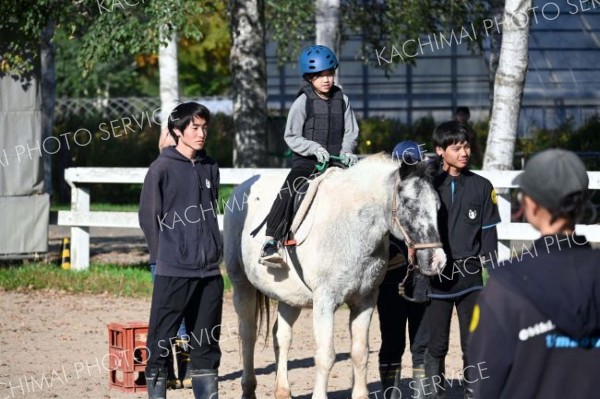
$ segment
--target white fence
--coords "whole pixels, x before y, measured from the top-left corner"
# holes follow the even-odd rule
[[[89,265],[89,227],[139,228],[137,212],[91,212],[89,190],[78,185],[100,183],[121,184],[142,183],[148,168],[70,168],[65,170],[65,179],[71,188],[71,211],[58,211],[57,225],[71,226],[71,265],[74,270],[80,270],[87,269]],[[500,214],[503,221],[498,227],[498,236],[500,241],[499,254],[500,259],[508,257],[510,250],[508,246],[511,240],[533,240],[539,237],[539,233],[527,223],[510,223],[511,217],[511,208],[508,194],[497,195]],[[265,174],[287,174],[289,169],[240,169],[222,168],[221,173],[221,185],[239,184],[254,175]],[[514,188],[512,181],[519,171],[474,171],[490,180],[496,189]],[[586,235],[588,241],[596,243],[600,241],[600,225],[577,225],[578,233]],[[588,172],[590,179],[590,189],[600,190],[600,172]],[[222,215],[219,215],[219,223],[222,227]]]

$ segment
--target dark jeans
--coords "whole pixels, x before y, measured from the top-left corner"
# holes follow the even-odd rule
[[[467,343],[469,331],[468,331],[473,311],[479,292],[480,291],[474,291],[458,297],[445,299],[432,299],[427,311],[427,321],[429,332],[429,340],[428,349],[431,356],[435,358],[444,358],[448,353],[451,318],[454,306],[456,306],[458,316],[461,345],[461,349],[463,354],[463,361],[466,366]]]
[[[197,369],[217,369],[220,363],[221,353],[219,345],[223,297],[223,276],[218,276],[203,278],[192,278],[161,276],[156,275],[153,291],[148,334],[147,345],[149,351],[148,368],[167,368],[171,347],[183,318],[185,318],[189,336],[189,345],[192,368]]]
[[[379,365],[383,368],[389,367],[393,368],[400,364],[406,342],[406,327],[407,323],[413,365],[424,365],[424,354],[427,346],[428,338],[427,324],[424,319],[427,303],[415,303],[407,301],[398,294],[398,284],[403,280],[407,268],[403,267],[388,271],[379,289],[379,294],[377,306],[379,317],[382,344],[379,353]]]
[[[293,205],[294,199],[301,185],[308,180],[314,170],[315,162],[306,161],[295,162],[276,198],[266,219],[266,236],[271,236],[278,240],[285,238],[290,225],[293,212]]]

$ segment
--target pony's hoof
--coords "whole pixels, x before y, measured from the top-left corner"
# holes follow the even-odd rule
[[[257,399],[255,394],[251,394],[249,395],[242,395],[241,399]]]
[[[277,389],[275,393],[275,398],[278,399],[292,399],[291,391],[290,389],[280,388],[281,389]]]

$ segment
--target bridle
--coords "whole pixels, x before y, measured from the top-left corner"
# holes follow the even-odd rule
[[[418,262],[415,264],[415,259],[416,251],[421,249],[438,248],[444,247],[441,242],[422,243],[415,243],[410,237],[400,221],[398,216],[397,207],[397,194],[400,180],[398,179],[395,184],[392,203],[392,226],[397,225],[404,237],[408,250],[408,259],[407,272],[403,280],[399,285],[399,294],[408,301],[415,302],[415,299],[407,296],[405,290],[405,285],[410,273],[414,269],[420,269]]]
[[[392,203],[392,227],[395,223],[403,235],[408,249],[408,263],[419,270],[419,265],[414,263],[416,251],[421,249],[436,248],[440,248],[444,245],[440,242],[422,243],[415,243],[410,237],[405,229],[402,225],[399,219],[397,211],[397,197],[396,193],[398,192],[399,184],[399,179],[395,185],[393,198]]]

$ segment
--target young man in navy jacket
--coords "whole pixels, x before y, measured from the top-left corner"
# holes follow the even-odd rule
[[[584,164],[575,154],[564,150],[553,149],[536,154],[527,164],[525,170],[515,181],[520,187],[519,199],[527,220],[542,236],[518,257],[490,268],[490,279],[478,298],[470,327],[469,362],[478,371],[474,379],[475,397],[485,399],[507,398],[514,399],[537,398],[598,398],[598,381],[600,362],[600,251],[592,249],[585,237],[575,233],[575,226],[582,216],[589,198],[588,177]]]
[[[451,318],[455,306],[457,311],[464,368],[463,379],[465,398],[472,398],[472,388],[469,383],[472,379],[466,355],[467,351],[468,329],[472,313],[479,291],[483,288],[482,273],[482,261],[486,254],[495,253],[497,246],[497,237],[496,226],[500,221],[494,188],[488,180],[471,172],[468,168],[471,152],[472,136],[462,123],[455,121],[448,121],[437,126],[433,134],[433,144],[442,166],[442,170],[435,180],[434,185],[440,197],[441,207],[438,216],[440,235],[448,261],[440,275],[431,278],[431,301],[426,312],[426,316],[429,333],[429,340],[425,358],[425,370],[428,378],[423,381],[427,397],[440,399],[445,398],[446,386],[445,358],[448,352]]]
[[[223,281],[219,267],[222,257],[222,242],[217,221],[217,206],[219,183],[219,168],[215,161],[207,155],[204,149],[210,117],[209,110],[201,104],[190,102],[178,105],[169,116],[168,129],[176,143],[176,147],[166,147],[150,167],[145,179],[140,200],[139,221],[149,247],[150,263],[156,263],[156,272],[151,307],[147,345],[149,353],[145,375],[150,399],[166,399],[167,366],[171,348],[181,322],[184,316],[190,336],[189,347],[190,351],[192,386],[195,398],[218,399],[217,374],[221,356],[219,342],[223,292]]]

